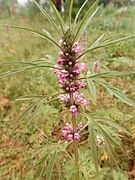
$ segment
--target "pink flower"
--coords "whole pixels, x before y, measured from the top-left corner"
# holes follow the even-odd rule
[[[69,140],[67,141],[72,141],[73,139],[73,134],[68,134],[67,139]]]
[[[60,94],[59,96],[60,100],[64,102],[68,102],[69,100],[70,99],[66,96],[68,95]]]
[[[63,41],[62,39],[60,40],[59,41],[60,47],[62,45]]]
[[[56,68],[61,68],[57,65],[54,65],[54,69],[53,73],[54,75],[58,74],[61,70]]]
[[[66,123],[66,125],[65,129],[66,129],[68,133],[73,133],[73,129],[72,131],[70,124],[69,126],[69,123]]]
[[[62,137],[68,141],[72,141],[74,138],[78,143],[80,140],[80,131],[82,128],[82,122],[81,122],[77,125],[76,129],[76,133],[75,131],[74,133],[69,123],[66,123],[66,126],[63,128],[62,133]]]
[[[82,130],[82,128],[83,126],[81,121],[77,126],[76,128],[77,132],[81,130]]]
[[[78,132],[74,134],[74,139],[79,142],[80,140],[80,134]]]
[[[63,63],[64,62],[66,61],[66,58],[58,58],[57,61],[59,66],[61,66]]]
[[[66,77],[69,75],[68,71],[64,70],[62,70],[60,74],[59,73],[58,78],[60,81],[61,82],[65,81]]]
[[[62,137],[65,137],[63,138],[67,137],[68,133],[68,131],[64,129],[62,131]]]
[[[82,49],[79,45],[79,43],[77,42],[75,42],[72,47],[71,52],[75,54],[80,52]]]
[[[99,72],[100,68],[100,64],[99,61],[96,61],[93,63],[94,67],[94,71],[95,73]]]
[[[77,109],[75,105],[71,105],[73,106],[70,106],[70,111],[72,115],[73,116],[77,115]]]
[[[79,63],[81,64],[77,64],[73,67],[72,71],[75,75],[76,76],[80,75],[80,74],[82,70],[86,70],[87,68],[87,66],[83,63]]]
[[[72,82],[69,87],[70,87],[70,91],[75,92],[77,89],[76,84],[75,86]]]
[[[82,81],[78,81],[77,83],[78,87],[83,88],[85,87],[84,83]]]

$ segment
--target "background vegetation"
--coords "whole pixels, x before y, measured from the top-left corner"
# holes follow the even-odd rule
[[[47,95],[58,92],[57,81],[53,75],[51,70],[41,69],[37,70],[29,71],[6,78],[0,79],[0,161],[0,179],[20,179],[33,180],[37,172],[38,168],[34,166],[39,156],[35,151],[39,144],[43,144],[43,132],[51,137],[55,137],[63,125],[61,120],[65,118],[61,110],[61,107],[58,101],[42,108],[40,114],[35,119],[35,121],[26,128],[26,122],[22,123],[15,133],[11,134],[13,128],[19,115],[27,106],[30,102],[16,101],[14,100],[22,96],[34,94],[42,95],[46,94]],[[100,87],[98,93],[98,100],[97,105],[89,99],[91,102],[90,108],[92,114],[96,114],[101,117],[111,118],[132,133],[133,137],[124,136],[123,141],[123,151],[119,152],[120,158],[119,164],[124,171],[117,171],[115,165],[110,170],[106,171],[101,178],[109,180],[114,179],[118,180],[131,179],[135,179],[135,142],[135,127],[134,123],[135,115],[135,109],[120,102],[111,95],[106,93],[106,91]],[[13,29],[9,29],[8,27],[0,27],[0,62],[24,60],[36,60],[50,54],[56,59],[57,57],[57,49],[47,42],[36,37],[31,33]],[[135,12],[135,7],[131,6],[125,6],[118,8],[116,6],[110,5],[105,8],[101,7],[100,11],[97,14],[80,43],[81,43],[84,48],[103,33],[107,36],[115,34],[121,34],[126,36],[135,34],[135,20],[134,16]],[[95,53],[89,54],[85,60],[90,70],[92,70],[93,62],[98,60],[100,62],[101,68],[107,70],[130,71],[135,69],[135,45],[134,40],[129,41],[96,51]],[[46,29],[52,33],[54,37],[56,36],[55,32],[51,28],[47,21],[40,16],[39,11],[34,17],[29,13],[30,8],[24,11],[20,11],[19,15],[15,15],[8,17],[8,13],[5,13],[0,16],[0,24],[11,24],[36,28]],[[111,79],[110,83],[118,87],[132,99],[135,100],[135,75],[128,75],[115,79]],[[100,166],[109,167],[107,154],[103,152],[100,156],[101,162]],[[11,66],[0,66],[0,72],[11,70]],[[59,124],[55,125],[59,118]],[[92,163],[90,169],[93,169]]]

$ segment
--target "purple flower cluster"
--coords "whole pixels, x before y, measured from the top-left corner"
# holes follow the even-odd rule
[[[86,65],[83,63],[79,63],[79,59],[78,58],[79,54],[82,49],[79,45],[79,44],[80,43],[76,42],[73,44],[72,44],[67,40],[60,40],[60,42],[59,43],[63,50],[64,51],[62,51],[58,53],[60,57],[57,60],[57,64],[54,68],[54,75],[57,75],[60,88],[62,88],[66,94],[65,95],[61,94],[60,96],[60,100],[63,101],[67,108],[68,106],[72,115],[73,116],[77,115],[79,105],[80,106],[87,106],[90,104],[82,97],[84,96],[82,92],[79,96],[78,91],[80,88],[84,88],[84,83],[80,80],[77,79],[81,73],[82,71],[87,69]],[[74,101],[71,105],[70,100],[70,96],[72,92],[73,96],[73,101]]]
[[[83,125],[82,127],[82,122],[81,122],[77,125],[76,129],[76,133],[75,131],[74,133],[71,127],[67,122],[66,125],[63,129],[62,132],[62,137],[67,140],[68,140],[68,142],[72,141],[74,138],[78,143],[80,140],[80,130],[81,132]]]
[[[82,98],[84,97],[84,95],[82,92],[79,96],[78,92],[74,92],[73,94],[73,98],[74,104],[70,106],[70,111],[73,117],[74,116],[76,115],[78,111],[78,107],[81,106],[88,106],[89,104],[89,103],[86,99]],[[68,94],[63,95],[65,94],[61,94],[59,97],[61,101],[63,101],[67,107],[68,107],[70,100],[70,95]]]
[[[89,102],[85,99],[84,100],[84,95],[83,93],[79,94],[79,89],[81,89],[85,86],[82,80],[79,80],[79,77],[82,71],[86,70],[87,68],[85,64],[80,62],[79,56],[82,49],[77,41],[73,43],[73,39],[71,35],[68,35],[68,31],[64,39],[59,41],[62,51],[58,52],[59,56],[57,60],[57,64],[58,65],[54,66],[54,70],[53,74],[57,76],[59,85],[62,90],[63,88],[64,93],[60,95],[59,96],[60,99],[68,109],[69,109],[72,116],[73,117],[77,115],[79,107],[84,106],[88,106]],[[69,141],[70,141],[74,139],[79,142],[80,140],[80,134],[79,134],[82,127],[82,123],[80,123],[76,128],[76,129],[75,133],[67,122],[66,125],[62,131],[62,137]]]

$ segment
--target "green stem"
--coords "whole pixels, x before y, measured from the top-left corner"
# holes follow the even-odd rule
[[[75,158],[75,166],[77,170],[76,175],[76,180],[77,180],[81,179],[79,177],[79,162],[78,147],[78,143],[74,138],[73,140],[73,146]],[[76,121],[75,116],[72,116],[72,121],[73,131],[75,134],[76,130]],[[70,96],[70,102],[72,106],[74,103],[73,97],[73,93],[71,93]]]

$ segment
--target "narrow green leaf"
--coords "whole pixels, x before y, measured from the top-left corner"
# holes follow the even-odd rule
[[[42,67],[46,68],[50,68],[54,69],[52,68],[58,69],[60,69],[52,66],[46,65],[40,65],[36,64],[36,65],[26,67],[14,69],[10,71],[0,73],[0,78],[6,77],[10,75],[12,75],[23,72],[27,70],[38,68],[44,68]]]
[[[34,107],[38,105],[43,99],[42,97],[41,99],[31,104],[21,115],[18,119],[16,124],[14,128],[12,133],[16,130],[24,118],[28,115],[30,111],[32,111]]]
[[[27,96],[23,96],[16,99],[16,101],[23,101],[32,100],[39,99],[44,97],[44,98],[48,96],[42,95],[29,95]]]
[[[102,34],[91,46],[91,48],[93,48],[97,46],[100,42],[104,36],[104,34]]]
[[[92,47],[89,48],[85,51],[79,56],[78,56],[76,60],[82,57],[88,53],[93,51],[97,49],[103,48],[104,47],[108,47],[108,46],[116,44],[123,41],[129,40],[135,38],[135,34],[134,36],[130,36],[128,37],[122,38],[112,41],[106,42],[108,43],[103,43],[99,45],[95,46],[97,47],[90,48]]]
[[[26,124],[24,129],[25,129],[29,126],[27,125],[30,125],[38,113],[42,106],[45,100],[44,99],[39,102],[31,113],[31,114],[28,119],[27,124]]]
[[[96,91],[96,88],[94,82],[89,78],[87,78],[88,88],[91,94],[94,101],[95,103],[97,99]]]
[[[56,63],[52,57],[53,56],[47,55],[46,56],[52,64],[56,65]]]
[[[42,31],[51,39],[52,39],[52,35],[47,31],[43,29]]]
[[[22,61],[11,61],[9,62],[1,62],[0,65],[19,65],[17,64],[22,65],[35,65],[37,64],[33,61],[34,62],[30,61],[32,62]]]
[[[19,29],[28,31],[32,32],[37,35],[45,39],[46,39],[56,46],[60,49],[62,50],[61,46],[51,38],[49,37],[47,36],[49,35],[46,35],[42,32],[38,30],[31,29],[26,27],[15,26],[11,25],[4,25],[7,27]]]
[[[81,12],[89,0],[86,0],[80,8],[77,14],[76,15],[74,22],[73,30],[75,28],[78,18]]]
[[[31,104],[21,115],[18,119],[16,124],[12,132],[12,133],[16,130],[23,120],[35,107],[36,106],[38,106],[37,110],[36,108],[37,111],[35,111],[36,114],[38,110],[39,110],[40,106],[38,105],[41,105],[45,100],[48,100],[46,103],[45,102],[44,106],[57,99],[59,98],[57,97],[58,98],[54,98],[50,100],[49,101],[48,98],[49,97],[45,98],[42,98],[39,100]],[[32,118],[31,118],[32,120],[34,119]]]
[[[62,31],[64,36],[64,22],[60,14],[51,0],[48,0],[50,4],[50,5],[52,8],[59,23]]]
[[[69,29],[71,29],[71,24],[72,18],[72,14],[73,2],[75,0],[70,0],[70,4],[69,13]]]
[[[103,124],[107,124],[107,125],[116,129],[119,131],[120,131],[127,134],[127,135],[132,136],[127,130],[116,123],[112,122],[111,120],[105,119],[97,119],[97,121],[102,123]]]
[[[120,144],[117,144],[115,140],[113,140],[113,139],[110,134],[109,134],[100,126],[94,121],[96,126],[99,130],[104,139],[105,143],[105,146],[107,150],[108,155],[109,153],[109,158],[111,161],[111,157],[112,157],[116,165],[119,164],[117,162],[119,159],[117,154],[115,150],[114,149],[115,145],[116,147]]]
[[[91,150],[91,154],[94,165],[97,173],[98,173],[98,156],[97,149],[96,140],[96,136],[94,128],[94,125],[91,119],[90,122],[90,123],[88,127],[89,127],[89,143]]]
[[[50,159],[45,171],[43,174],[45,176],[46,174],[46,179],[49,180],[51,180],[53,168],[54,168],[54,164],[56,160],[56,156],[57,158],[56,154],[57,155],[56,149]]]
[[[84,79],[91,78],[89,79],[100,78],[113,78],[113,76],[119,76],[126,75],[130,75],[135,74],[135,72],[133,71],[129,72],[125,72],[111,71],[113,72],[109,71],[111,72],[104,72],[98,73],[90,74],[85,77],[80,78],[80,79]]]
[[[43,163],[44,163],[44,165],[47,160],[50,154],[51,150],[47,149],[49,150],[45,153],[45,152],[44,150],[44,155],[37,161],[36,166],[37,166]]]
[[[61,168],[59,163],[60,162],[56,160],[55,163],[57,170],[59,178],[58,176],[58,178],[61,179]],[[58,153],[56,156],[56,159],[58,159]]]
[[[61,38],[61,35],[58,28],[57,27],[57,26],[53,20],[48,13],[44,10],[42,6],[38,4],[35,0],[32,0],[36,5],[42,13],[54,27]]]
[[[99,8],[98,6],[96,9],[92,14],[83,25],[81,29],[80,28],[80,32],[79,32],[77,41],[80,41],[80,39],[85,31],[91,20],[92,20]]]
[[[105,81],[97,79],[95,79],[93,80],[97,82],[106,88],[110,94],[112,94],[122,101],[123,102],[130,106],[135,106],[135,103],[131,100],[117,88],[113,86]]]
[[[87,12],[86,14],[83,18],[78,28],[77,29],[76,33],[75,34],[74,40],[75,40],[80,32],[84,26],[85,24],[85,27],[88,21],[86,20],[88,20],[92,10],[95,9],[95,8],[97,5],[99,1],[100,0],[96,0],[96,1],[90,8]]]
[[[8,71],[6,72],[0,73],[0,78],[1,78],[11,75],[23,72],[27,70],[33,68],[31,66],[29,67],[21,68],[10,70],[12,71]]]

